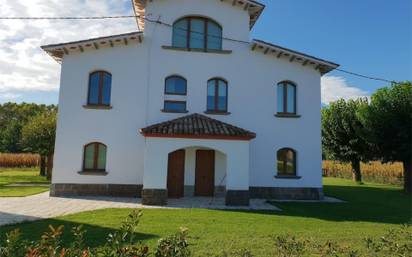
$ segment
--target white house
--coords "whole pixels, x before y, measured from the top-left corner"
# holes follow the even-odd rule
[[[129,33],[41,47],[62,65],[57,133],[51,195],[113,195],[142,197],[143,204],[167,205],[167,199],[188,196],[225,196],[227,205],[248,205],[249,198],[322,199],[320,110],[321,104],[320,79],[322,75],[336,68],[337,64],[259,40],[249,40],[250,32],[265,6],[252,0],[134,0],[133,5],[137,17],[138,31]]]

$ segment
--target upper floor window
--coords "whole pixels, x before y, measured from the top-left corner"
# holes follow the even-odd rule
[[[227,112],[228,98],[228,86],[226,81],[222,79],[215,78],[208,81],[207,90],[207,111],[212,112],[220,112],[222,113]]]
[[[108,106],[110,105],[111,91],[111,82],[112,78],[111,74],[105,71],[97,71],[90,74],[89,79],[88,103],[88,105],[103,105]]]
[[[296,87],[297,86],[292,83],[287,81],[282,81],[284,82],[280,82],[277,86],[277,112],[280,114],[296,114]]]
[[[174,75],[166,78],[165,83],[165,96],[171,96],[175,95],[174,99],[176,96],[186,96],[187,94],[187,83],[186,79],[180,76]],[[163,111],[166,112],[187,112],[186,109],[186,99],[182,99],[182,97],[178,99],[171,100],[170,98],[165,99],[164,103],[164,107]]]
[[[173,35],[172,44],[174,47],[202,49],[222,50],[222,29],[220,25],[213,21],[209,19],[201,17],[186,17],[181,19],[180,19],[173,24]]]
[[[277,176],[296,176],[296,151],[290,148],[283,148],[277,151]]]
[[[106,156],[107,148],[105,144],[94,142],[96,143],[91,143],[85,146],[84,149],[83,171],[105,171],[106,169]]]

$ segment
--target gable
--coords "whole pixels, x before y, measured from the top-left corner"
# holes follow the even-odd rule
[[[256,22],[263,11],[265,7],[264,5],[256,1],[252,0],[208,0],[211,1],[218,1],[224,4],[229,4],[236,8],[240,8],[248,12],[250,19],[250,30]],[[145,8],[148,0],[136,0],[132,0],[132,4],[135,14],[137,17],[136,19],[139,30],[143,31],[145,26]],[[150,0],[150,2],[154,0]]]

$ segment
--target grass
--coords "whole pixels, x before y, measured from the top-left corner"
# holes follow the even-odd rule
[[[241,248],[249,248],[257,256],[273,256],[274,243],[273,236],[287,233],[295,235],[300,238],[312,238],[319,242],[334,240],[349,246],[358,246],[363,243],[362,239],[368,236],[376,237],[384,234],[387,230],[409,222],[411,213],[411,197],[404,194],[399,187],[366,183],[365,185],[359,185],[347,180],[332,178],[325,178],[325,194],[346,200],[347,203],[334,204],[326,203],[274,203],[284,211],[280,212],[258,211],[226,211],[195,209],[145,209],[141,223],[138,237],[153,248],[159,238],[175,232],[180,226],[188,227],[190,232],[192,248],[196,256],[212,256],[224,249],[229,251]],[[86,212],[45,220],[0,227],[0,237],[10,230],[17,228],[21,229],[25,238],[31,240],[38,239],[42,232],[46,230],[48,224],[64,224],[67,233],[72,226],[83,224],[88,231],[86,239],[88,244],[94,247],[100,247],[104,242],[107,234],[118,228],[121,221],[130,213],[131,209],[106,209],[96,211]],[[70,242],[71,237],[68,232],[64,237],[65,243]]]
[[[26,196],[44,192],[49,190],[49,186],[44,186],[44,184],[49,184],[49,181],[44,177],[39,176],[39,172],[38,169],[32,168],[21,168],[17,169],[9,168],[0,168],[0,197],[15,197]],[[34,184],[32,185],[23,185],[24,184]],[[19,184],[15,186],[12,184]],[[38,183],[40,185],[34,185]]]

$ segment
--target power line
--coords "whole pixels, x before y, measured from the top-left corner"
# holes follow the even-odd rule
[[[120,15],[118,16],[90,16],[76,17],[72,16],[62,17],[0,17],[0,20],[94,20],[111,19],[115,19],[132,18],[136,18],[140,16],[132,15]]]
[[[356,76],[367,79],[373,80],[386,82],[391,83],[395,83],[397,82],[393,80],[389,80],[381,78],[373,77],[349,71],[338,68],[335,69],[335,70],[345,73],[355,76]]]
[[[76,17],[72,16],[62,17],[0,17],[0,20],[92,20],[115,19],[136,18],[140,18],[142,16],[134,15],[120,15],[118,16],[90,16]],[[390,83],[396,83],[395,81],[381,78],[364,75],[354,72],[345,70],[343,69],[337,68],[334,70],[354,76],[361,77],[361,78]],[[191,33],[204,35],[205,33],[197,31],[189,30],[182,28],[176,27],[171,24],[158,20],[154,20],[146,17],[142,18],[146,21],[166,26],[172,28]],[[240,40],[222,36],[219,36],[211,34],[207,34],[208,37],[213,37],[217,39],[225,40],[233,42],[241,43],[250,45],[249,41]]]

